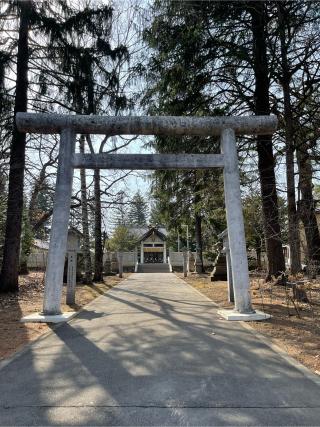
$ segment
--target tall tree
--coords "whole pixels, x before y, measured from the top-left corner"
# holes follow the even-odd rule
[[[148,107],[148,111],[152,114],[185,115],[223,115],[223,108],[219,108],[213,100],[216,96],[207,90],[211,77],[207,65],[208,59],[207,55],[206,36],[204,32],[204,22],[196,11],[199,3],[193,3],[190,8],[181,2],[169,2],[155,2],[154,18],[150,26],[145,32],[145,39],[152,50],[147,68],[147,78],[149,85],[144,102]],[[154,195],[159,202],[166,226],[170,229],[182,231],[182,224],[187,225],[195,238],[200,270],[203,270],[203,223],[210,223],[209,218],[212,214],[212,198],[209,198],[209,204],[205,205],[206,194],[211,183],[219,180],[220,171],[178,171],[172,172],[158,171],[154,173],[153,188]],[[212,153],[218,150],[217,138],[200,138],[196,137],[166,138],[157,136],[154,140],[153,145],[156,150],[160,152]]]
[[[258,164],[261,187],[262,204],[264,217],[264,224],[268,262],[269,275],[278,275],[285,270],[285,264],[282,246],[281,234],[278,210],[278,203],[274,165],[274,161],[272,135],[258,135],[257,140]],[[270,88],[268,56],[267,55],[267,14],[265,1],[254,1],[248,3],[248,10],[251,16],[251,26],[253,49],[253,69],[255,77],[254,108],[255,115],[269,115],[271,111],[269,94]]]
[[[85,283],[92,283],[92,267],[90,247],[89,222],[88,202],[87,191],[86,174],[85,169],[80,169],[81,194],[81,214],[83,237],[83,246],[84,268],[84,279]],[[85,136],[81,134],[79,142],[79,149],[80,153],[85,153]]]
[[[6,188],[5,177],[0,175],[0,259],[2,259],[2,250],[4,241],[5,223],[6,210],[7,200],[7,193]]]
[[[18,131],[14,119],[10,156],[10,165],[8,195],[7,214],[4,246],[3,251],[3,260],[0,278],[0,292],[6,292],[10,291],[14,292],[18,290],[19,258],[20,248],[20,240],[22,224],[24,179],[25,157],[26,134]],[[29,44],[28,36],[30,25],[31,16],[33,11],[33,2],[21,0],[16,2],[16,6],[19,14],[19,30],[17,54],[16,83],[16,87],[14,111],[14,118],[18,112],[23,112],[27,111]]]
[[[126,46],[120,45],[113,48],[111,44],[112,14],[112,7],[102,4],[98,7],[87,7],[82,10],[75,11],[69,8],[65,8],[66,17],[57,28],[58,38],[53,39],[50,52],[53,61],[57,60],[57,52],[60,52],[61,68],[64,74],[64,78],[51,71],[51,79],[56,80],[66,86],[65,96],[67,101],[71,101],[72,108],[79,114],[97,114],[105,109],[105,104],[112,104],[119,110],[126,106],[125,97],[118,95],[119,80],[115,69],[128,58]],[[103,249],[102,226],[101,189],[101,174],[97,168],[94,172],[94,245],[95,249],[94,268],[94,281],[103,281]],[[86,140],[91,152],[94,152],[94,139],[87,136]],[[90,265],[89,252],[86,251],[88,274],[88,280],[90,275],[89,269]],[[101,143],[98,151],[102,153],[107,137]],[[85,184],[84,172],[82,172],[82,189]],[[82,191],[82,199],[84,202],[84,191]]]
[[[307,263],[311,263],[315,261],[320,263],[320,236],[316,213],[316,201],[313,194],[313,170],[309,152],[310,150],[308,142],[308,136],[300,131],[300,135],[302,133],[303,142],[298,146],[297,153],[299,173],[299,189],[301,193],[301,197],[298,203],[298,208],[299,216],[303,224],[306,238],[307,252]]]
[[[146,32],[146,38],[152,50],[153,61],[147,70],[147,76],[152,78],[152,72],[156,75],[153,98],[158,108],[162,105],[162,112],[171,113],[208,115],[219,114],[242,114],[249,109],[258,115],[270,113],[269,91],[270,87],[268,64],[266,31],[267,21],[265,2],[228,1],[224,2],[194,2],[186,4],[182,2],[155,2],[153,21]],[[267,251],[269,263],[269,275],[278,274],[285,269],[279,221],[274,162],[272,136],[258,136],[257,141],[258,166],[260,175],[265,234],[267,241]],[[202,146],[202,141],[200,147],[193,143],[193,152]],[[175,105],[175,111],[170,110],[170,101]]]
[[[286,22],[287,8],[288,4],[279,2],[277,5],[278,19],[278,28],[280,41],[281,63],[281,74],[280,81],[283,91],[285,137],[286,143],[286,167],[287,189],[288,217],[288,237],[291,257],[291,274],[297,274],[301,269],[299,234],[299,223],[296,205],[296,189],[295,185],[294,156],[295,149],[294,138],[294,124],[290,90],[291,76],[288,59],[287,50],[287,41],[286,30],[288,26]]]
[[[74,8],[64,2],[58,1],[55,7],[51,7],[50,2],[44,1],[40,3],[36,3],[31,0],[13,0],[8,3],[7,13],[13,11],[19,16],[19,25],[17,49],[17,64],[14,113],[14,118],[18,111],[26,111],[28,99],[28,68],[30,56],[29,41],[29,34],[31,27],[33,32],[32,44],[37,46],[37,49],[32,49],[32,59],[36,60],[36,65],[47,71],[50,63],[50,72],[39,74],[43,84],[41,94],[44,95],[46,83],[50,90],[54,92],[54,86],[47,76],[55,76],[55,81],[60,85],[66,82],[61,77],[65,71],[66,62],[62,59],[67,57],[66,52],[70,53],[67,41],[77,31],[82,34],[93,28],[90,16],[95,17],[98,13],[95,7],[91,9],[87,7],[80,11],[75,12]],[[14,121],[12,125],[12,137],[10,157],[10,165],[6,230],[4,243],[0,290],[5,292],[18,290],[18,273],[23,202],[26,136],[18,131]],[[101,30],[101,22],[111,14],[111,8],[107,6],[105,15],[100,16],[100,22],[96,23],[96,31]],[[103,50],[113,53],[109,45],[104,45]],[[34,105],[39,109],[39,102],[36,98]],[[103,44],[102,37],[99,45]],[[52,102],[59,102],[58,98]],[[46,73],[47,79],[43,78]]]
[[[131,206],[128,215],[128,219],[130,224],[132,225],[145,226],[147,223],[148,213],[148,209],[147,204],[144,199],[140,192],[138,191],[134,196],[131,201]]]
[[[130,203],[127,201],[127,197],[124,191],[120,191],[118,194],[113,211],[112,221],[111,225],[116,228],[116,227],[121,226],[128,226],[129,224],[127,205]]]
[[[309,256],[318,254],[316,248],[319,243],[319,232],[315,216],[315,205],[312,194],[313,178],[311,157],[312,149],[316,144],[317,136],[317,116],[319,112],[318,101],[314,102],[314,96],[317,92],[319,85],[319,71],[317,53],[319,49],[319,28],[316,24],[320,18],[319,9],[314,3],[302,1],[291,2],[285,1],[281,2],[272,2],[270,9],[274,13],[273,18],[277,25],[270,25],[271,35],[269,43],[273,54],[274,70],[276,81],[280,83],[283,93],[283,99],[278,100],[278,107],[282,108],[283,114],[287,179],[288,219],[289,225],[288,236],[291,252],[291,272],[296,273],[300,268],[299,233],[299,220],[301,220],[308,236],[307,243]],[[297,157],[299,180],[299,192],[297,191],[295,181],[295,152]],[[296,207],[296,192],[299,196],[298,209]]]

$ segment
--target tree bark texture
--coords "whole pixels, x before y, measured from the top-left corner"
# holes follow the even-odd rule
[[[195,229],[196,251],[197,254],[196,259],[196,271],[199,273],[204,273],[203,254],[202,230],[202,218],[200,213],[198,213],[198,206],[200,202],[200,193],[199,189],[197,172],[195,170],[194,176],[195,180],[194,191],[194,198],[195,220]],[[200,262],[200,265],[197,263]]]
[[[94,194],[95,198],[94,217],[94,223],[95,245],[94,273],[94,278],[92,279],[96,282],[99,282],[103,280],[103,258],[102,235],[102,231],[101,208],[101,202],[100,179],[100,171],[95,169],[94,174]]]
[[[81,215],[83,235],[83,254],[85,275],[84,279],[85,283],[92,283],[92,266],[90,248],[89,224],[88,207],[87,193],[86,182],[86,173],[85,169],[80,169],[81,194]],[[82,134],[79,141],[79,147],[80,153],[84,153],[84,144],[85,138]]]
[[[290,84],[291,76],[289,70],[286,46],[285,24],[284,20],[285,14],[284,4],[280,2],[277,4],[278,10],[278,23],[281,48],[281,66],[282,70],[281,83],[283,91],[284,101],[285,142],[286,144],[286,168],[287,190],[288,218],[288,239],[290,248],[291,260],[291,273],[294,274],[298,273],[301,269],[299,231],[299,220],[296,207],[295,184],[294,159],[294,130],[292,109],[290,95]]]
[[[273,152],[272,135],[257,135],[257,141],[258,163],[264,220],[264,225],[266,240],[266,247],[268,262],[268,276],[274,275],[278,275],[285,270],[285,262],[282,248],[282,244],[278,210],[278,201],[276,189],[276,182],[274,168],[274,159]],[[254,98],[256,115],[270,115],[268,67],[265,30],[266,24],[265,2],[254,1],[250,3],[249,11],[252,19],[253,49],[253,65],[255,77],[255,89]]]
[[[313,189],[312,176],[313,174],[312,167],[308,151],[304,144],[301,144],[297,150],[297,156],[299,172],[299,186],[301,193],[301,198],[298,204],[299,217],[301,218],[304,227],[307,246],[307,262],[312,261],[320,262],[320,235],[316,217],[315,206],[312,189]]]
[[[202,220],[201,215],[197,214],[195,216],[195,234],[196,246],[197,258],[199,258],[200,262],[200,271],[196,271],[199,273],[204,273],[203,256],[202,234]],[[197,264],[196,269],[199,268]]]
[[[26,134],[18,131],[15,121],[14,120],[10,157],[10,163],[7,214],[2,268],[0,276],[0,292],[13,292],[18,291],[18,282],[21,232],[22,226],[25,158]],[[18,112],[23,112],[27,111],[28,73],[29,48],[28,43],[28,37],[30,18],[30,12],[32,5],[30,1],[19,1],[18,5],[20,12],[20,17],[17,58],[17,68],[14,118]]]

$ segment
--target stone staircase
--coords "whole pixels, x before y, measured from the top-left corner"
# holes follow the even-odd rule
[[[141,273],[168,273],[170,272],[169,267],[169,265],[164,263],[146,263],[142,264],[139,264],[138,267],[138,272]]]

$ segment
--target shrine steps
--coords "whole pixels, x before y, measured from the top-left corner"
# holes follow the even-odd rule
[[[170,272],[169,267],[169,265],[164,263],[146,263],[142,264],[139,264],[138,267],[138,272],[141,273],[168,273]]]

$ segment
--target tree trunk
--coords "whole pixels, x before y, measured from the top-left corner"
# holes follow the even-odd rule
[[[26,134],[18,132],[14,119],[10,158],[10,164],[7,211],[5,237],[2,268],[0,278],[0,292],[13,292],[18,291],[18,280],[21,230],[22,226],[23,200],[26,138]],[[30,1],[19,1],[20,19],[17,58],[17,67],[16,86],[14,116],[15,118],[17,112],[23,112],[27,111],[28,73],[29,47],[28,49],[28,36],[30,17],[30,12],[32,5]]]
[[[272,135],[258,135],[257,140],[258,166],[260,181],[265,234],[266,238],[266,249],[268,261],[268,278],[272,275],[278,276],[281,272],[285,270],[285,262],[282,248],[282,244],[278,210],[278,201],[276,189],[276,182],[274,168],[274,159],[273,152]],[[250,3],[249,11],[252,18],[253,50],[253,65],[255,77],[255,89],[254,98],[256,115],[270,115],[268,67],[265,30],[266,24],[265,2],[254,1]]]
[[[282,75],[280,79],[283,91],[284,99],[285,141],[286,139],[286,167],[287,189],[288,219],[288,237],[291,257],[291,273],[294,274],[298,273],[301,269],[299,234],[299,221],[297,213],[295,191],[294,157],[294,133],[292,109],[290,95],[290,84],[291,76],[289,70],[287,55],[286,45],[285,24],[284,20],[285,14],[284,5],[279,2],[277,5],[278,9],[278,23],[281,47],[281,61]]]
[[[256,247],[256,255],[257,265],[257,269],[260,270],[262,269],[261,254],[261,248],[259,243]]]
[[[20,259],[19,274],[27,275],[29,273],[28,264],[28,258],[31,252],[33,239],[33,235],[32,228],[30,222],[30,216],[28,211],[25,207],[23,214],[23,220],[21,244]]]
[[[97,168],[94,171],[94,194],[95,198],[94,217],[94,226],[95,246],[94,269],[94,274],[93,281],[98,282],[103,281],[103,251],[102,236],[101,201],[100,178],[100,172]],[[89,55],[86,59],[88,65],[87,70],[87,81],[88,85],[87,90],[87,114],[92,115],[96,114],[96,109],[94,95],[94,83],[92,67],[92,61]],[[90,144],[90,151],[93,152],[93,148]]]
[[[204,273],[203,255],[202,230],[202,218],[198,211],[198,205],[201,201],[200,196],[200,188],[199,190],[197,171],[195,171],[194,176],[195,180],[194,191],[195,195],[194,198],[195,220],[195,229],[196,251],[196,273]]]
[[[49,211],[41,213],[41,216],[35,214],[37,207],[37,199],[39,195],[46,188],[45,183],[47,175],[46,176],[47,167],[52,166],[54,162],[50,160],[46,163],[42,165],[39,175],[38,179],[36,181],[30,196],[30,199],[28,209],[28,217],[31,230],[34,234],[44,225],[46,221],[48,221],[51,216],[53,212],[52,207]]]
[[[297,154],[299,173],[299,186],[301,193],[301,199],[298,204],[299,214],[304,227],[306,237],[308,261],[316,261],[320,262],[320,237],[315,210],[315,203],[312,190],[313,189],[312,178],[312,167],[308,151],[304,144],[301,144],[297,150]]]
[[[92,283],[92,267],[90,249],[89,225],[88,212],[87,188],[86,187],[86,173],[85,169],[80,169],[81,194],[81,208],[83,236],[83,254],[85,274],[84,281],[86,284]],[[82,134],[80,138],[79,145],[80,153],[84,153],[84,137]]]
[[[95,201],[94,224],[95,246],[94,273],[94,277],[93,280],[97,282],[103,281],[103,256],[102,237],[101,222],[102,224],[101,217],[101,203],[100,180],[100,172],[97,168],[94,171],[94,189]]]
[[[196,250],[197,255],[196,264],[196,272],[199,273],[205,273],[203,261],[203,257],[202,232],[202,219],[200,215],[196,213],[195,218],[195,230]]]
[[[263,242],[261,238],[256,238],[255,241],[255,249],[256,253],[257,267],[258,270],[262,270],[262,246]]]

